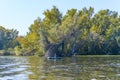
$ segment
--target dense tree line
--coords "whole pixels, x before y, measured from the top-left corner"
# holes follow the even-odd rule
[[[96,13],[94,13],[94,8],[91,7],[87,9],[87,8],[84,7],[84,8],[80,10],[74,9],[74,8],[67,11],[65,15],[62,15],[62,14],[57,7],[53,6],[53,8],[49,10],[47,10],[43,13],[45,17],[43,19],[37,18],[34,22],[34,23],[30,25],[29,30],[29,31],[26,36],[21,37],[17,37],[17,41],[21,44],[13,49],[16,51],[17,55],[41,55],[48,54],[46,55],[53,54],[54,56],[54,53],[58,55],[59,56],[70,56],[76,54],[84,54],[82,55],[91,54],[89,55],[98,54],[100,55],[105,54],[120,54],[120,17],[116,11],[112,11],[108,9],[102,10]],[[0,43],[1,44],[0,49],[4,48],[3,47],[3,43]],[[2,34],[0,30],[0,38],[3,33]],[[7,38],[5,41],[8,40]],[[10,45],[13,46],[14,48],[14,45]]]
[[[89,9],[85,8],[81,9],[83,10],[72,9],[68,10],[66,14],[64,15],[61,14],[59,10],[59,9],[54,6],[51,10],[46,10],[44,13],[45,16],[44,19],[39,19],[41,18],[36,19],[33,24],[29,27],[29,33],[20,41],[22,49],[25,49],[23,50],[28,51],[29,54],[38,55],[42,55],[46,53],[57,53],[57,55],[66,56],[76,54],[119,54],[120,52],[120,36],[119,38],[120,32],[120,17],[117,12],[113,11],[108,10],[110,9],[101,10],[97,13],[94,13],[94,8],[90,7]]]
[[[18,34],[18,31],[13,29],[7,29],[1,26],[0,27],[0,54],[3,55],[1,54],[6,55],[10,54],[10,52],[9,51],[12,51],[12,53],[15,47],[20,45],[16,38],[17,38]],[[8,51],[6,50],[10,50]],[[5,50],[5,51],[4,52],[4,50]]]

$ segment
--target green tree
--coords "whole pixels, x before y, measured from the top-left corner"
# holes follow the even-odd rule
[[[53,8],[44,12],[45,17],[42,19],[39,18],[35,20],[33,24],[29,27],[29,31],[30,30],[27,35],[20,40],[21,45],[22,49],[27,50],[29,54],[32,53],[34,53],[34,55],[42,55],[45,53],[50,54],[57,53],[57,55],[66,56],[72,55],[75,54],[111,54],[120,53],[119,48],[120,50],[120,33],[119,35],[120,29],[120,22],[119,24],[120,18],[117,12],[113,11],[108,10],[110,9],[100,10],[98,13],[94,14],[94,8],[91,7],[87,9],[85,6],[82,10],[80,10],[74,9],[74,8],[67,11],[67,12],[63,17],[62,15],[57,7],[53,6]],[[5,34],[0,31],[1,32],[0,34]]]

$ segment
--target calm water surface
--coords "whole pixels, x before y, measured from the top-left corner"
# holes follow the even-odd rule
[[[65,58],[58,60],[46,60],[45,58],[41,57],[13,57],[1,56],[0,59],[0,80],[120,80],[120,56],[116,55],[118,56],[79,56],[67,58]]]

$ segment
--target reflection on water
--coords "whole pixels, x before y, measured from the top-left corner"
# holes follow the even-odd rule
[[[22,58],[18,57],[0,57],[0,80],[21,80],[19,79],[23,80],[27,80],[28,78],[29,73],[32,73],[28,71],[28,65],[27,67],[28,63],[28,60],[26,58],[20,57]]]
[[[45,58],[41,57],[5,57],[1,56],[0,59],[0,80],[120,80],[120,56],[116,55],[118,56],[79,56],[67,58],[65,58],[58,60],[46,60]]]

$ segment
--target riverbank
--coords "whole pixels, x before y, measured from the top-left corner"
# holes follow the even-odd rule
[[[2,55],[6,56],[11,55],[15,55],[15,51],[13,50],[0,50],[0,56],[4,56]]]
[[[44,56],[44,54],[38,55],[37,55],[37,51],[35,50],[30,50],[18,49],[14,48],[16,49],[10,49],[4,50],[0,50],[0,56],[35,56],[35,55],[40,56]]]

